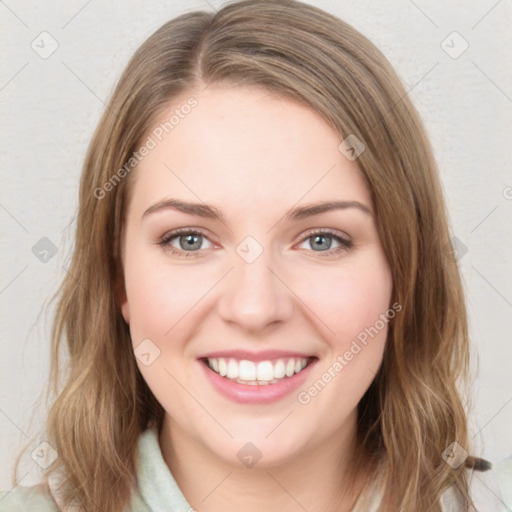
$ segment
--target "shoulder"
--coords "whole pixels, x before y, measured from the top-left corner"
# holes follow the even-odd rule
[[[494,512],[509,512],[510,509],[505,504],[500,488],[498,477],[492,468],[492,464],[484,459],[472,458],[472,462],[466,465],[466,471],[470,493],[477,511]],[[449,488],[443,495],[441,499],[442,509],[443,512],[462,511],[457,493],[453,488]]]
[[[42,483],[34,486],[17,486],[9,491],[0,491],[0,512],[24,512],[28,511],[47,512],[60,512],[50,493]]]

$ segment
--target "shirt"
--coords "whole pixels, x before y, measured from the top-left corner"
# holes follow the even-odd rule
[[[141,434],[139,440],[139,457],[137,464],[138,488],[133,488],[130,503],[125,507],[124,512],[194,512],[194,508],[188,503],[177,484],[163,457],[160,449],[156,427],[150,427]],[[64,509],[55,490],[59,475],[54,472],[49,481],[50,492],[44,492],[43,484],[31,486],[17,486],[9,491],[0,493],[0,512],[24,512],[28,511],[45,512],[73,512],[73,509]],[[500,492],[497,478],[493,471],[489,470],[484,472],[474,471],[469,474],[471,492],[478,512],[510,512],[503,502]],[[455,494],[450,487],[442,496],[442,512],[464,512],[456,500]],[[363,512],[378,512],[379,496],[376,492],[370,509]]]

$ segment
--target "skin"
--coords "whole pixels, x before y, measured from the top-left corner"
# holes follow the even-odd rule
[[[203,92],[193,91],[199,104],[147,155],[134,172],[123,247],[125,289],[121,312],[130,328],[134,348],[148,338],[161,352],[148,367],[137,360],[141,373],[166,413],[159,439],[162,454],[189,503],[199,511],[302,511],[349,510],[364,476],[350,470],[355,448],[356,408],[382,362],[387,332],[387,324],[308,404],[300,404],[295,391],[273,404],[238,404],[221,395],[210,385],[197,358],[208,351],[246,348],[251,350],[276,349],[306,352],[319,358],[301,391],[306,390],[348,350],[353,340],[390,308],[392,281],[373,215],[356,208],[338,209],[295,221],[284,220],[285,212],[294,207],[330,200],[358,201],[372,211],[371,197],[355,161],[348,160],[337,148],[342,139],[313,110],[256,88],[208,86]],[[149,207],[169,198],[213,205],[222,212],[225,222],[166,209],[141,217]],[[202,245],[186,258],[171,253],[171,247],[185,254],[186,240],[177,236],[165,247],[158,245],[159,239],[175,229],[193,227],[204,233]],[[262,255],[249,265],[235,250],[249,234],[262,246]],[[254,468],[245,468],[236,455],[247,442],[253,443],[263,455]],[[353,242],[348,250],[328,234],[317,246],[309,231],[330,229]],[[174,100],[155,125],[166,119],[191,95],[190,91]],[[348,475],[356,480],[354,489],[348,487]],[[339,252],[325,257],[328,247]]]

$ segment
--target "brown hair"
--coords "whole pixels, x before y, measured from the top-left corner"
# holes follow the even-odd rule
[[[51,380],[48,388],[56,396],[46,424],[48,440],[60,455],[44,477],[59,469],[66,475],[65,500],[79,505],[79,510],[119,511],[128,501],[134,484],[138,437],[151,420],[160,427],[164,411],[143,380],[135,362],[128,328],[120,312],[119,298],[123,288],[121,246],[131,175],[128,171],[106,192],[98,193],[128,161],[158,116],[177,95],[214,83],[257,86],[312,108],[343,138],[355,134],[367,148],[356,160],[372,195],[380,237],[391,268],[394,287],[392,301],[403,305],[389,332],[383,365],[359,405],[358,441],[372,456],[383,490],[382,511],[416,511],[439,510],[440,496],[452,483],[466,501],[469,493],[463,465],[453,470],[442,458],[443,450],[454,441],[468,449],[467,417],[456,385],[467,377],[469,348],[465,304],[457,265],[451,248],[446,213],[434,158],[419,116],[391,65],[369,40],[345,22],[317,8],[295,1],[247,0],[226,5],[216,13],[190,12],[165,23],[137,50],[122,75],[88,149],[81,178],[75,249],[69,270],[60,289],[53,332]],[[69,357],[64,373],[58,362],[63,340],[67,341]]]

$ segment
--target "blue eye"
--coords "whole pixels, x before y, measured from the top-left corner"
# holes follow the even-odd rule
[[[202,248],[203,242],[208,239],[202,232],[196,229],[188,228],[183,228],[167,234],[159,240],[158,244],[170,251],[171,254],[180,257],[196,257],[200,252],[212,247]],[[311,232],[301,240],[301,244],[309,240],[310,250],[317,253],[322,256],[331,256],[348,250],[354,245],[349,239],[329,230],[318,230],[314,232]],[[332,240],[340,245],[332,249]],[[176,238],[178,242],[178,247],[172,244]]]
[[[201,232],[188,228],[180,229],[166,235],[159,241],[159,245],[163,246],[169,249],[172,254],[176,254],[180,256],[187,257],[191,254],[196,252],[201,249],[203,240],[209,240]],[[178,238],[179,248],[174,247],[170,242]]]
[[[303,243],[310,240],[309,245],[312,248],[320,249],[319,251],[311,249],[315,252],[320,252],[322,256],[330,256],[348,250],[354,245],[349,239],[343,237],[336,233],[329,230],[319,230],[308,234],[308,236],[303,239],[301,243]],[[331,248],[333,239],[340,245],[332,250]]]

